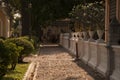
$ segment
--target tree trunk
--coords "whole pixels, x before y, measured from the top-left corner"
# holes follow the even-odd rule
[[[28,5],[29,4],[27,0],[21,0],[22,6],[21,12],[22,16],[22,36],[23,36],[29,35],[30,31],[29,33],[30,23],[30,17]]]

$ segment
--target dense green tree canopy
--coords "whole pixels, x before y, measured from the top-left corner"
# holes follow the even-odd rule
[[[72,10],[73,6],[75,6],[79,4],[83,4],[91,2],[99,1],[101,0],[3,0],[11,4],[14,8],[14,9],[18,10],[22,12],[22,15],[24,19],[21,19],[24,20],[23,23],[23,24],[27,24],[24,26],[23,25],[23,29],[27,29],[26,31],[24,30],[22,30],[26,32],[27,31],[30,26],[31,23],[32,25],[32,31],[37,32],[38,29],[38,33],[40,28],[40,27],[44,25],[43,24],[53,21],[57,19],[65,18],[68,17],[68,13]],[[31,8],[29,8],[29,4],[31,3],[32,4]],[[32,19],[30,20],[32,21],[27,20],[28,19]],[[28,13],[32,12],[31,13],[31,14]],[[30,23],[30,24],[27,23],[31,22]],[[32,17],[30,18],[27,17]],[[27,19],[26,19],[24,18],[27,18]],[[26,15],[27,14],[29,15]],[[25,27],[27,28],[24,28]]]
[[[32,6],[32,17],[33,27],[34,25],[33,30],[35,29],[36,30],[40,30],[38,29],[42,26],[40,25],[44,26],[42,25],[46,23],[46,22],[48,23],[57,19],[59,19],[69,17],[68,13],[72,10],[73,6],[75,6],[79,4],[84,4],[88,2],[93,2],[97,0],[31,0]]]
[[[38,21],[40,23],[44,23],[45,21],[58,19],[61,18],[68,17],[68,13],[71,11],[72,7],[78,4],[82,4],[90,2],[99,1],[101,0],[25,0],[25,1],[23,0],[2,0],[4,1],[11,4],[12,5],[14,9],[19,10],[21,10],[21,6],[22,2],[23,1],[25,4],[27,8],[30,2],[32,5],[32,13],[34,17],[33,19]],[[22,6],[23,8],[23,5]]]
[[[33,14],[39,23],[44,23],[45,21],[59,19],[59,18],[63,18],[68,17],[68,13],[71,11],[72,7],[76,5],[81,3],[82,4],[86,3],[87,2],[93,2],[97,0],[31,0],[33,9],[32,13],[33,11]]]

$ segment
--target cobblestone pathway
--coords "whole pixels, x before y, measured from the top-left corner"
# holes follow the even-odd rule
[[[35,75],[36,79],[37,80],[95,80],[90,76],[89,76],[87,72],[76,64],[75,62],[74,64],[73,58],[62,48],[58,46],[45,46],[41,48],[40,53],[36,60],[37,60],[38,64],[37,70],[36,72],[37,74]]]

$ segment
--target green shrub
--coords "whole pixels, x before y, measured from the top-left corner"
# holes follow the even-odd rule
[[[10,65],[11,65],[11,69],[14,70],[18,61],[18,58],[19,54],[23,49],[23,47],[18,46],[14,43],[10,42],[7,40],[3,41],[5,40],[0,39],[0,78],[5,75],[9,68],[7,67]]]
[[[38,49],[39,41],[38,37],[34,36],[31,37],[34,42],[34,45],[36,49],[37,47]]]
[[[27,36],[23,36],[18,38],[24,39],[30,41],[34,46],[34,41],[31,37],[31,39]]]
[[[18,58],[19,54],[23,49],[23,47],[18,46],[14,43],[6,41],[5,40],[4,46],[5,44],[5,47],[8,51],[10,55],[10,58],[11,70],[14,70],[16,66],[16,65],[18,62]]]
[[[30,54],[34,49],[34,48],[33,44],[29,41],[25,39],[19,38],[13,38],[9,39],[6,41],[14,43],[18,46],[24,47],[23,48],[23,49],[19,54],[19,60],[18,58],[19,62],[21,62],[23,61],[23,57],[26,55]]]
[[[29,37],[27,36],[20,36],[22,37],[18,37],[24,39],[29,40]]]
[[[33,44],[35,48],[36,48],[40,47],[37,45],[39,45],[39,41],[38,37],[34,36],[30,36],[32,37],[30,39],[29,36],[21,36],[23,37],[18,37],[24,39],[25,39],[29,41]]]
[[[39,40],[38,37],[34,36],[30,36],[32,37],[30,38],[27,36],[21,36],[23,37],[18,37],[24,39],[25,39],[29,41],[33,44],[35,48],[38,48],[37,44],[38,45],[39,44],[38,41]]]
[[[4,42],[1,38],[0,41],[0,78],[5,75],[8,69],[8,65],[10,64],[10,54],[7,48],[5,47]]]

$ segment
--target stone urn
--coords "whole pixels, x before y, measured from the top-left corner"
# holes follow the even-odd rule
[[[86,40],[87,40],[87,32],[85,31],[82,32],[83,36],[83,39]]]
[[[104,42],[104,39],[103,41],[102,37],[104,33],[104,30],[97,30],[97,32],[99,39],[96,41],[100,42]]]
[[[78,36],[79,34],[79,39],[83,39],[82,38],[83,33],[82,32],[79,32]]]
[[[77,42],[79,38],[79,32],[77,32],[75,33],[76,39]]]
[[[72,37],[70,38],[74,39],[74,33],[72,33]]]
[[[89,41],[94,41],[93,37],[95,32],[93,31],[89,31],[89,37],[90,35]]]

